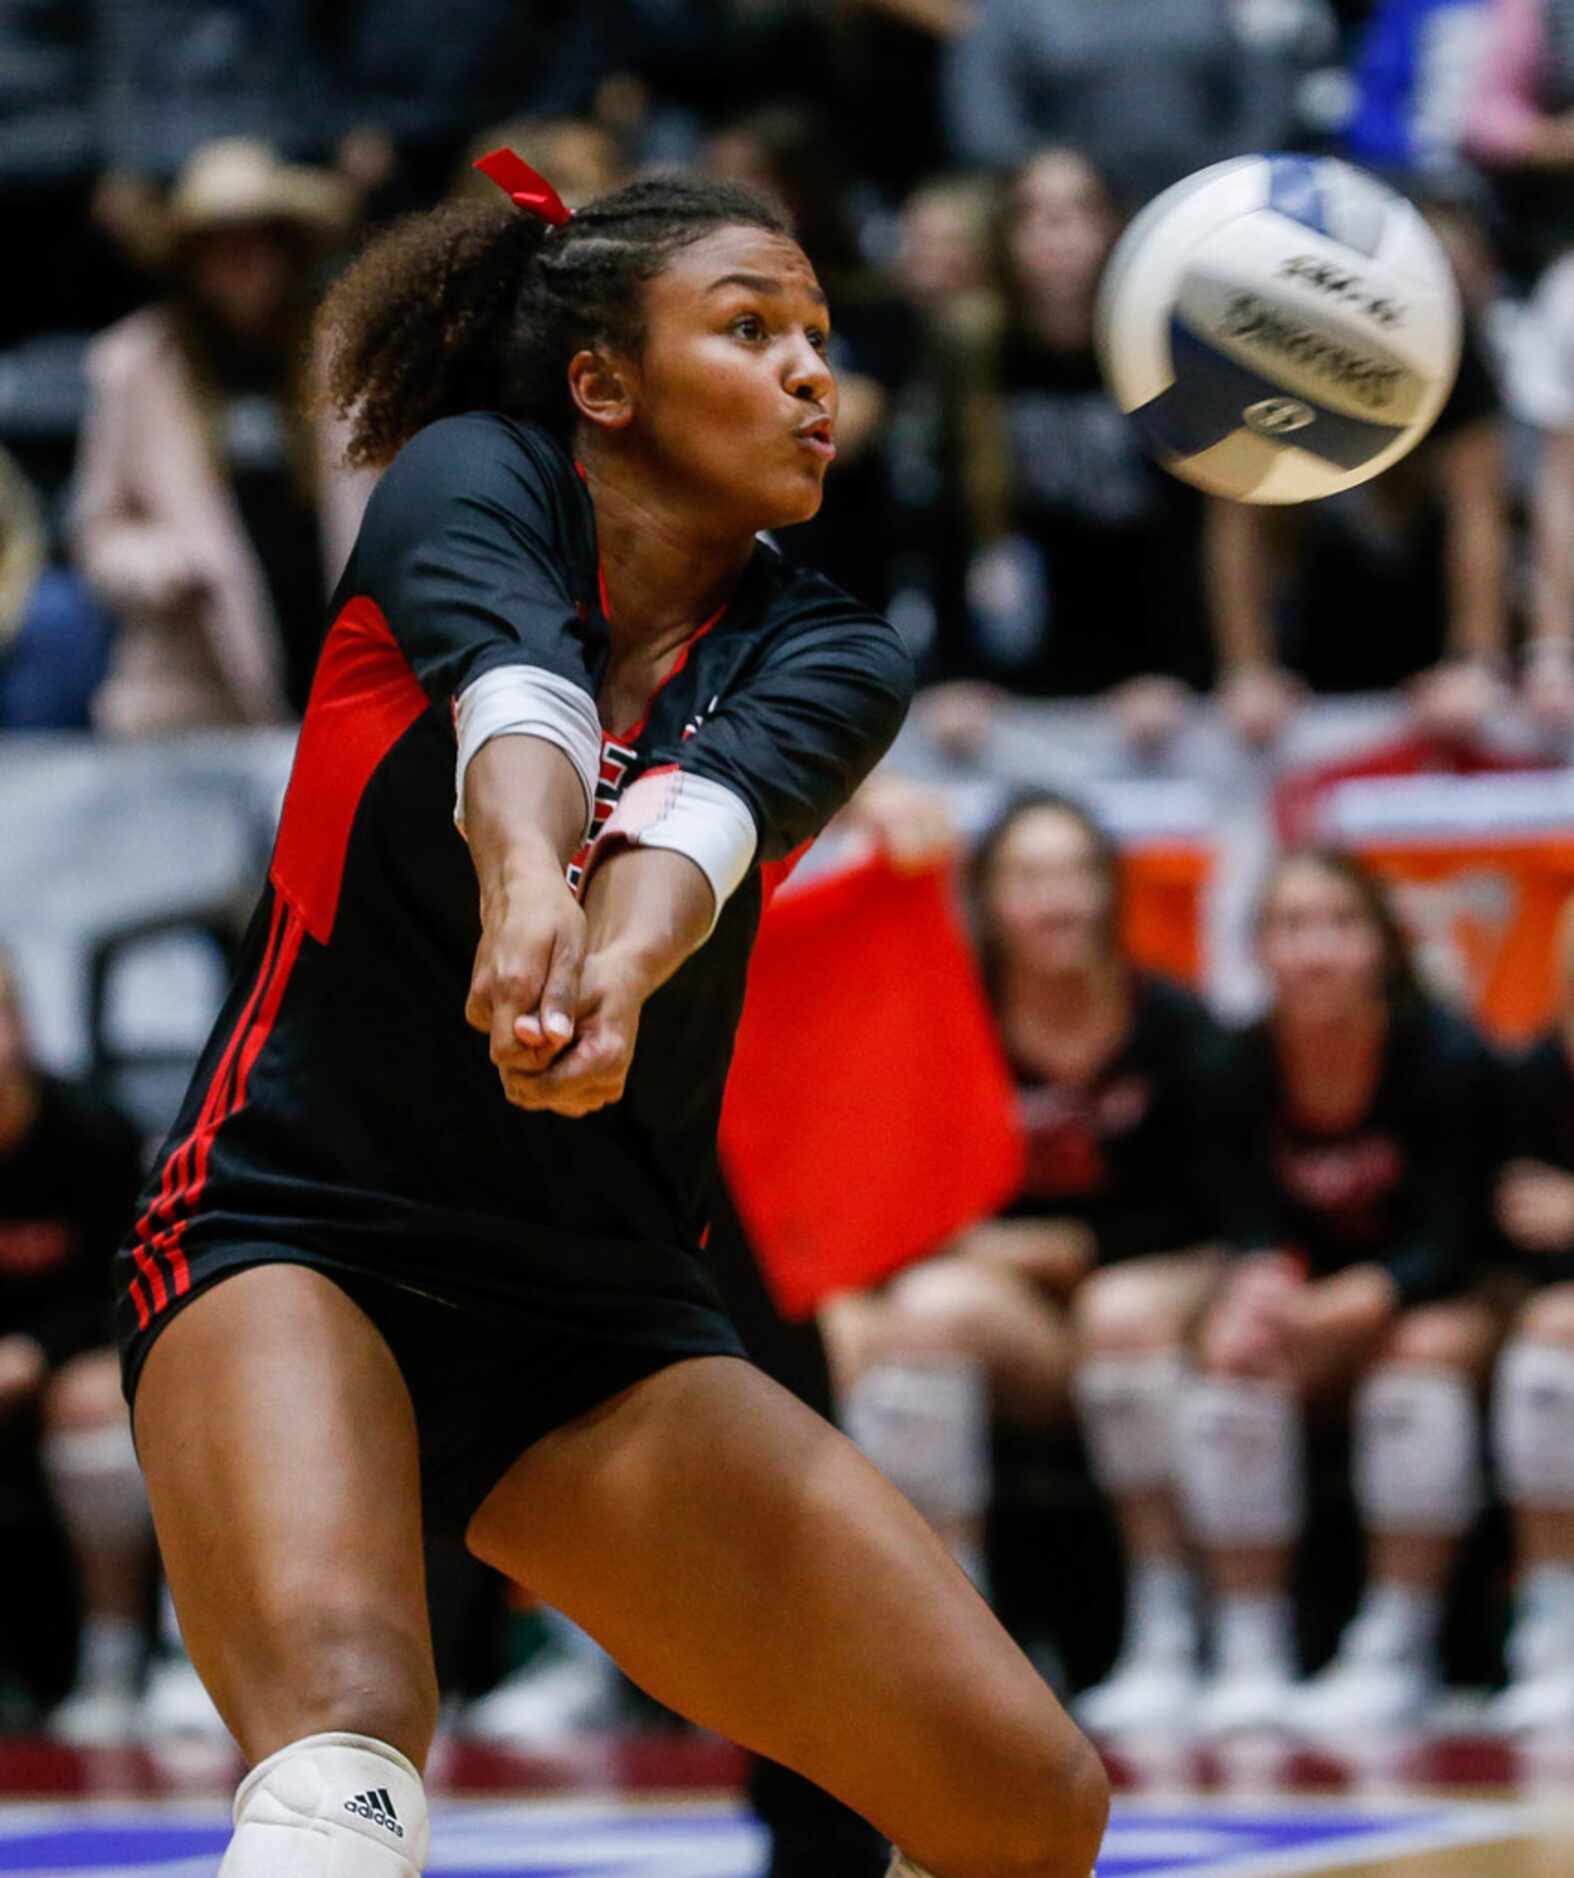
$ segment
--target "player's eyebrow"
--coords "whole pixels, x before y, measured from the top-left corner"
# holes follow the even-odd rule
[[[728,286],[740,286],[762,295],[781,297],[787,291],[782,282],[774,278],[746,272],[733,272],[718,278],[705,291],[711,293]],[[824,293],[817,286],[803,289],[808,297],[820,306],[827,306],[828,302]]]

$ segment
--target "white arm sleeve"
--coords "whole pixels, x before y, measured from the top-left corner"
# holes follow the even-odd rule
[[[572,762],[586,795],[585,830],[589,834],[601,759],[601,731],[593,699],[577,685],[537,666],[511,665],[486,671],[460,694],[453,707],[458,745],[455,784],[455,823],[463,834],[465,779],[470,762],[485,744],[499,735],[528,735],[555,745]]]
[[[647,773],[628,787],[599,836],[591,863],[619,842],[674,851],[686,855],[704,874],[714,893],[714,915],[706,937],[713,930],[725,903],[747,875],[759,842],[753,816],[742,800],[724,785],[674,767]]]

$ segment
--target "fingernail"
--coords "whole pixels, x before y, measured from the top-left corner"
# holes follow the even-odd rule
[[[573,1034],[573,1021],[566,1013],[554,1012],[546,1017],[546,1029],[552,1035],[565,1040]]]

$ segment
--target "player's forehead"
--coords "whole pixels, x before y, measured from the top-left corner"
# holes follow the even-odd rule
[[[679,250],[650,288],[673,308],[718,300],[728,291],[757,291],[767,296],[824,306],[824,293],[806,254],[793,238],[766,229],[739,224],[716,228]]]

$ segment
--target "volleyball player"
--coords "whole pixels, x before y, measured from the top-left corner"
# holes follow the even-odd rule
[[[661,1701],[816,1780],[897,1842],[893,1869],[957,1878],[1088,1878],[1103,1827],[1107,1784],[1091,1752],[916,1513],[836,1432],[749,1365],[700,1265],[718,1107],[761,898],[761,874],[811,838],[879,756],[903,715],[911,674],[893,630],[756,539],[819,508],[836,409],[822,293],[781,217],[749,192],[667,178],[630,185],[570,216],[542,179],[503,152],[490,162],[516,209],[447,207],[392,229],[337,284],[322,315],[331,394],[352,422],[351,459],[388,464],[339,590],[242,975],[222,1015],[120,1262],[124,1367],[158,1530],[190,1654],[248,1758],[225,1878],[414,1878],[429,1844],[421,1775],[436,1703],[419,1562],[422,1514],[582,1625]]]

